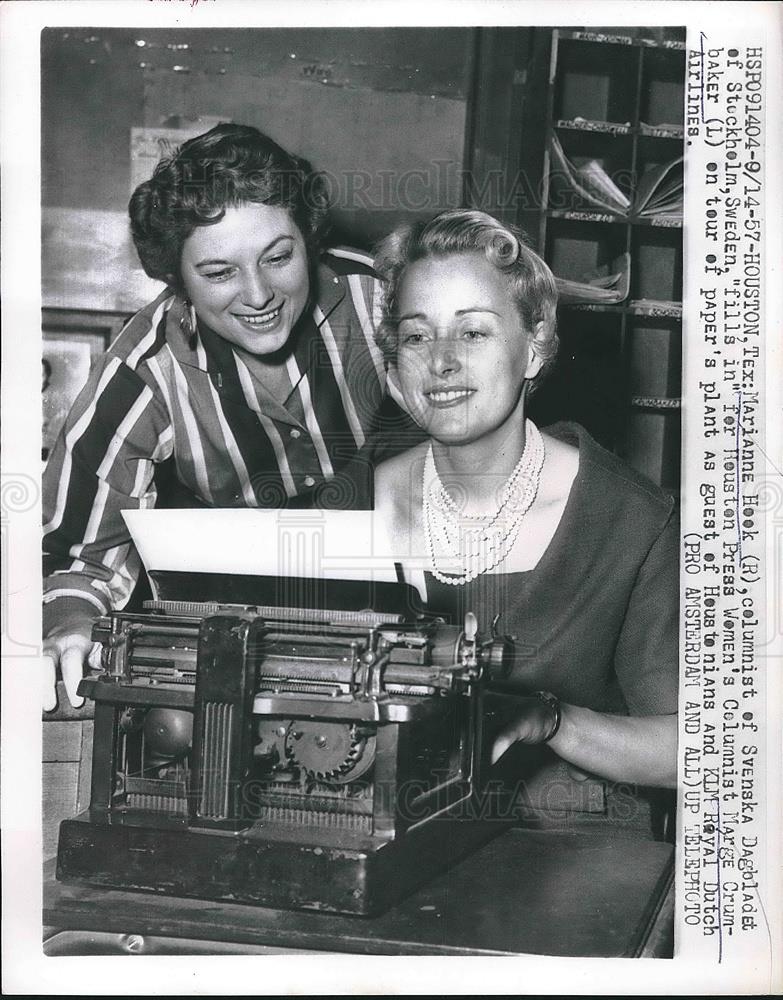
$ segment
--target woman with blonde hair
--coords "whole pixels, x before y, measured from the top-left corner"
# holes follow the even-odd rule
[[[522,808],[539,822],[603,824],[608,816],[614,828],[649,830],[659,796],[651,790],[676,786],[678,663],[678,532],[673,499],[597,444],[581,426],[561,423],[541,432],[527,415],[528,398],[556,356],[556,286],[548,266],[527,246],[518,231],[479,211],[444,212],[429,223],[400,228],[383,242],[376,257],[376,270],[387,280],[379,340],[410,412],[429,439],[380,465],[376,471],[376,508],[385,519],[396,550],[424,560],[429,607],[458,615],[472,609],[485,631],[499,614],[501,631],[517,635],[517,654],[505,691],[513,711],[495,738],[493,754],[524,787]]]

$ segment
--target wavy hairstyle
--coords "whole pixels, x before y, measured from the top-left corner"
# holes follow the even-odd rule
[[[221,123],[207,132],[184,143],[171,155],[163,158],[155,168],[152,178],[137,187],[129,201],[131,232],[141,264],[149,277],[168,283],[175,291],[183,293],[180,264],[184,242],[197,226],[207,226],[221,221],[227,208],[247,203],[258,203],[286,209],[304,236],[311,262],[316,258],[328,225],[329,202],[323,178],[313,171],[308,161],[288,153],[262,132],[251,126]]]
[[[558,347],[556,328],[557,291],[554,277],[548,266],[527,244],[524,234],[516,227],[502,223],[487,213],[471,210],[449,210],[429,221],[402,225],[382,241],[376,251],[375,268],[384,280],[381,321],[376,338],[387,360],[395,361],[398,345],[398,298],[405,269],[414,262],[432,257],[443,257],[455,254],[483,252],[488,260],[507,278],[511,295],[526,328],[531,334],[531,347],[544,364],[532,384],[537,383],[554,362]]]

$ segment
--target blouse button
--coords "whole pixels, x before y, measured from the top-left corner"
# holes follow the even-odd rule
[[[301,433],[298,429],[294,428],[293,427],[290,431],[290,436],[292,439],[296,439],[300,438],[301,434]]]
[[[312,476],[306,476],[304,481],[305,486],[310,487],[315,486],[315,480]]]

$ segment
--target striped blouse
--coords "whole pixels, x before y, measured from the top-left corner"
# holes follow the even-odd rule
[[[379,288],[368,258],[356,251],[335,249],[323,254],[318,269],[316,303],[297,327],[295,348],[285,363],[290,392],[276,399],[264,386],[265,361],[225,341],[202,324],[194,334],[182,320],[185,304],[168,290],[132,318],[96,366],[71,411],[44,473],[44,632],[75,618],[90,618],[127,603],[141,566],[120,512],[154,506],[158,497],[155,472],[167,467],[198,504],[217,507],[279,507],[327,482],[344,490],[343,507],[353,506],[348,478],[339,474],[360,453],[370,461],[408,446],[416,432],[411,422],[388,397],[384,360],[373,338]]]

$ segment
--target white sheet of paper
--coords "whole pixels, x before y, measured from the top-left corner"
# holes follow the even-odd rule
[[[163,510],[126,510],[123,515],[136,547],[147,570],[202,572],[393,582],[397,580],[394,562],[402,563],[405,580],[417,588],[422,600],[427,601],[423,571],[417,561],[404,554],[393,552],[382,521],[374,511],[217,509],[185,509]]]

